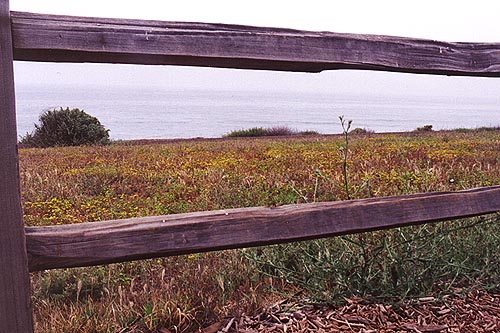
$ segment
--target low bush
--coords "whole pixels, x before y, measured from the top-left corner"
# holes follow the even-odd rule
[[[500,126],[495,126],[497,127],[493,126],[494,127],[482,126],[484,127],[480,127],[475,130],[480,131],[489,132],[496,131],[500,131]]]
[[[302,131],[298,132],[298,135],[304,135],[302,136],[313,135],[319,135],[320,133],[316,131],[312,130],[305,130],[307,131]]]
[[[419,132],[429,132],[433,131],[433,126],[431,125],[425,125],[421,127],[419,127],[414,131]]]
[[[375,133],[374,131],[369,129],[363,128],[361,128],[357,127],[350,131],[349,134],[354,135],[360,135],[371,134]]]
[[[283,279],[307,291],[308,296],[321,302],[339,302],[344,297],[360,296],[366,298],[389,299],[404,299],[408,297],[421,297],[425,295],[447,293],[457,288],[472,288],[498,291],[500,256],[491,249],[498,249],[500,241],[496,236],[499,230],[500,215],[496,214],[444,223],[394,229],[304,242],[270,246],[243,252],[247,259],[251,261],[262,274],[278,279]]]
[[[34,124],[35,128],[32,133],[28,133],[21,139],[20,143],[35,147],[75,146],[84,145],[103,145],[109,143],[109,131],[102,125],[98,119],[79,109],[60,108],[44,112],[39,116],[39,124]]]
[[[320,134],[316,131],[309,130],[305,131],[298,131],[285,126],[277,126],[275,127],[265,128],[261,127],[257,127],[246,129],[233,131],[223,136],[224,137],[249,137],[272,136],[285,136],[308,135],[316,135]]]
[[[262,127],[255,127],[253,128],[238,130],[231,131],[230,133],[224,135],[223,137],[252,137],[265,136],[266,134],[266,129]]]

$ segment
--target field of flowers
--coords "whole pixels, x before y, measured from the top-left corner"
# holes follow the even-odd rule
[[[341,136],[312,136],[295,138],[195,140],[141,144],[119,143],[104,147],[78,147],[35,149],[19,149],[23,206],[26,225],[50,225],[252,206],[267,206],[449,190],[456,190],[500,184],[500,130],[420,133],[351,135],[347,155],[348,190],[342,173],[345,142]],[[32,274],[36,326],[37,332],[150,332],[158,327],[167,327],[174,332],[185,332],[209,325],[223,316],[252,312],[284,295],[299,295],[312,301],[338,302],[344,295],[398,300],[432,293],[453,292],[469,288],[494,289],[500,281],[500,217],[496,214],[472,219],[276,246],[167,258],[90,268],[46,271]]]

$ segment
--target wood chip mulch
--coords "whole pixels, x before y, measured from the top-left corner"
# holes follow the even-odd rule
[[[300,305],[286,300],[275,304],[258,315],[253,317],[249,317],[244,315],[239,318],[230,318],[221,323],[215,324],[202,330],[203,333],[233,333],[282,332],[286,333],[297,332],[314,332],[318,333],[335,332],[381,333],[388,332],[433,332],[437,333],[462,332],[500,332],[500,295],[476,291],[463,295],[451,295],[440,298],[428,297],[410,301],[397,305],[368,303],[361,299],[347,299],[347,305],[336,307],[305,305]]]

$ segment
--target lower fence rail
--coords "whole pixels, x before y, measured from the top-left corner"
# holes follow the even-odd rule
[[[500,211],[500,186],[493,186],[455,192],[439,192],[345,201],[289,205],[277,207],[254,207],[180,214],[55,226],[26,227],[26,239],[30,271],[96,265],[217,250],[274,244],[415,225],[481,215]]]

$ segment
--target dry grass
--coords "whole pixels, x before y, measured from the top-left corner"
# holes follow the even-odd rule
[[[189,332],[208,325],[227,315],[250,314],[281,296],[301,292],[301,296],[318,301],[324,300],[335,301],[341,296],[358,296],[393,299],[473,287],[483,289],[494,288],[500,281],[498,215],[483,218],[330,239],[239,251],[227,251],[81,269],[56,270],[32,274],[37,332],[150,332],[163,326],[174,332]],[[24,218],[28,225],[46,225],[249,206],[267,206],[306,202],[347,199],[343,177],[342,138],[315,136],[306,138],[187,141],[157,144],[45,149],[20,149],[20,159]],[[481,131],[477,132],[443,132],[426,134],[354,136],[350,138],[347,165],[350,196],[355,198],[447,190],[457,190],[500,183],[500,131]]]

